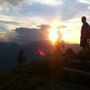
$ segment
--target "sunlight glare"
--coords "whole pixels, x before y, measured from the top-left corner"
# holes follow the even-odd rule
[[[57,31],[55,30],[51,30],[50,33],[50,39],[53,44],[56,42],[57,38]]]
[[[51,24],[51,27],[49,31],[50,31],[49,34],[50,41],[54,44],[56,43],[54,42],[56,42],[58,37],[57,33],[59,29],[59,25],[60,27],[59,23],[61,22],[55,21]]]

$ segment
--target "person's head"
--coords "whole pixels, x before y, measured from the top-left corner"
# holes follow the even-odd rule
[[[82,23],[86,23],[86,17],[84,16],[83,15],[81,19]]]

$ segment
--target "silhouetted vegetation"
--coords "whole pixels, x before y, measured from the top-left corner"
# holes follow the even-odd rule
[[[18,64],[19,66],[23,66],[25,62],[25,58],[24,51],[22,50],[20,50],[18,54]]]
[[[17,68],[13,70],[13,73],[12,71],[5,73],[1,75],[0,76],[0,90],[89,90],[89,89],[83,86],[82,87],[83,83],[80,85],[83,81],[84,79],[84,85],[86,82],[85,80],[89,81],[89,79],[86,79],[82,77],[79,76],[81,75],[73,72],[72,72],[65,70],[67,71],[63,70],[62,73],[60,69],[55,71],[54,68],[51,67],[51,62],[52,64],[51,60],[47,60],[45,61],[37,63],[38,62],[36,62],[25,65],[22,68],[22,72],[21,70]],[[59,63],[57,63],[55,66],[62,65]],[[79,84],[74,84],[74,83],[78,83]],[[74,65],[72,64],[71,64],[72,66]],[[57,76],[56,78],[55,75]],[[59,74],[57,75],[55,74]],[[78,80],[79,78],[79,82]]]

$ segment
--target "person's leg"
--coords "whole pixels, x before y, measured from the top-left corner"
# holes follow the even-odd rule
[[[85,47],[83,47],[83,56],[85,56]]]
[[[87,54],[86,51],[87,53],[87,48],[85,47],[83,47],[82,59],[83,62],[87,61],[86,60]]]

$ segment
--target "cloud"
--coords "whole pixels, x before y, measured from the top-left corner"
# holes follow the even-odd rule
[[[58,9],[56,5],[56,7],[49,6],[51,5],[37,3],[32,3],[32,5],[30,6],[26,4],[27,5],[22,6],[22,8],[19,13],[24,16],[33,17],[33,16],[36,17],[43,17],[45,19],[50,19],[54,17],[58,16],[61,14],[57,15],[59,10],[60,13],[61,9],[59,6]]]
[[[0,25],[0,32],[6,32],[8,30],[2,25]]]
[[[9,33],[5,32],[0,32],[0,41],[4,41],[9,42],[11,41],[12,43],[14,39],[15,40],[17,37],[17,36],[16,32],[7,32]]]
[[[0,27],[2,27],[6,29],[4,30],[11,31],[13,30],[20,25],[20,23],[17,19],[16,17],[8,16],[4,15],[0,15]]]
[[[64,20],[71,19],[78,15],[82,15],[81,16],[84,14],[87,14],[88,10],[88,5],[83,3],[81,3],[77,0],[63,0],[64,5],[62,7],[61,11],[61,15]]]
[[[0,7],[0,12],[4,10],[4,8],[1,4]]]
[[[80,3],[89,4],[90,4],[90,0],[79,0]]]
[[[17,18],[18,23],[19,22],[20,23],[19,26],[24,27],[29,27],[27,28],[35,27],[41,24],[45,24],[46,22],[47,21],[43,18],[39,16],[23,16],[25,17]]]
[[[5,15],[0,15],[0,20],[5,21],[14,21],[16,19],[14,17]]]
[[[0,5],[2,6],[6,5],[17,6],[21,4],[22,2],[23,4],[26,3],[30,5],[33,3],[37,3],[49,5],[53,6],[57,5],[61,5],[62,4],[62,0],[0,0]]]
[[[19,23],[16,19],[16,18],[12,16],[0,15],[0,41],[13,41],[13,39],[17,38],[17,35],[15,31],[14,30],[19,24]]]
[[[9,10],[9,12],[5,14],[11,13],[9,14],[14,16],[17,15],[17,16],[21,17],[21,15],[23,16],[27,16],[34,17],[32,16],[39,17],[43,17],[44,19],[48,19],[48,21],[53,18],[55,17],[60,18],[61,16],[64,20],[66,19],[73,18],[73,16],[77,14],[82,12],[83,14],[84,10],[86,12],[89,7],[85,4],[83,3],[81,3],[77,0],[1,0],[3,4],[4,3],[7,3],[3,6],[7,7],[7,10]],[[16,9],[16,10],[13,10],[13,8]],[[14,12],[16,11],[16,14]],[[11,5],[6,5],[9,4]],[[53,7],[54,6],[56,7]]]
[[[62,0],[32,0],[32,2],[37,3],[49,5],[54,6],[61,5],[62,4]]]
[[[0,0],[0,12],[4,12],[5,10],[5,12],[10,10],[11,11],[15,11],[16,12],[19,8],[20,10],[20,7],[22,4],[24,0]]]
[[[0,15],[0,26],[1,30],[0,28],[1,32],[3,30],[7,32],[7,31],[11,31],[17,27],[18,27],[19,23],[16,19],[15,17],[3,15]]]
[[[18,43],[24,43],[25,44],[33,41],[44,40],[48,40],[48,32],[49,34],[48,29],[49,26],[47,25],[42,25],[38,26],[41,27],[37,29],[35,28],[23,28],[25,27],[21,28],[18,28],[14,31],[16,32],[18,36],[17,35],[17,39],[13,40],[14,41]]]
[[[0,4],[3,5],[8,4],[14,6],[16,6],[20,4],[23,0],[0,0]]]
[[[0,25],[1,29],[0,30],[2,29],[3,30],[4,29],[6,31],[12,31],[16,29],[16,28],[23,27],[32,28],[33,27],[34,28],[39,25],[42,24],[46,24],[47,23],[45,19],[41,17],[37,16],[39,17],[33,16],[32,17],[26,16],[17,17],[2,15],[0,15]],[[38,21],[38,22],[37,23],[37,21]]]
[[[35,16],[39,17],[37,16],[42,16],[43,18],[48,19],[49,22],[51,18],[52,19],[56,17],[58,19],[62,18],[64,20],[70,19],[77,15],[78,14],[83,14],[81,15],[86,14],[87,14],[88,11],[89,13],[88,9],[88,5],[83,3],[81,3],[77,0],[60,0],[61,3],[62,1],[62,4],[61,5],[57,5],[54,7],[51,6],[53,5],[44,4],[45,2],[44,1],[48,1],[49,3],[49,0],[41,0],[43,1],[40,0],[36,0],[37,2],[36,4],[34,0],[31,2],[33,2],[31,6],[27,7],[29,6],[26,6],[22,8],[22,12],[20,12],[24,15],[27,14],[25,15],[29,14],[33,16],[37,15]],[[58,1],[56,0],[54,0],[54,1],[58,3]],[[42,4],[40,3],[43,2]]]

